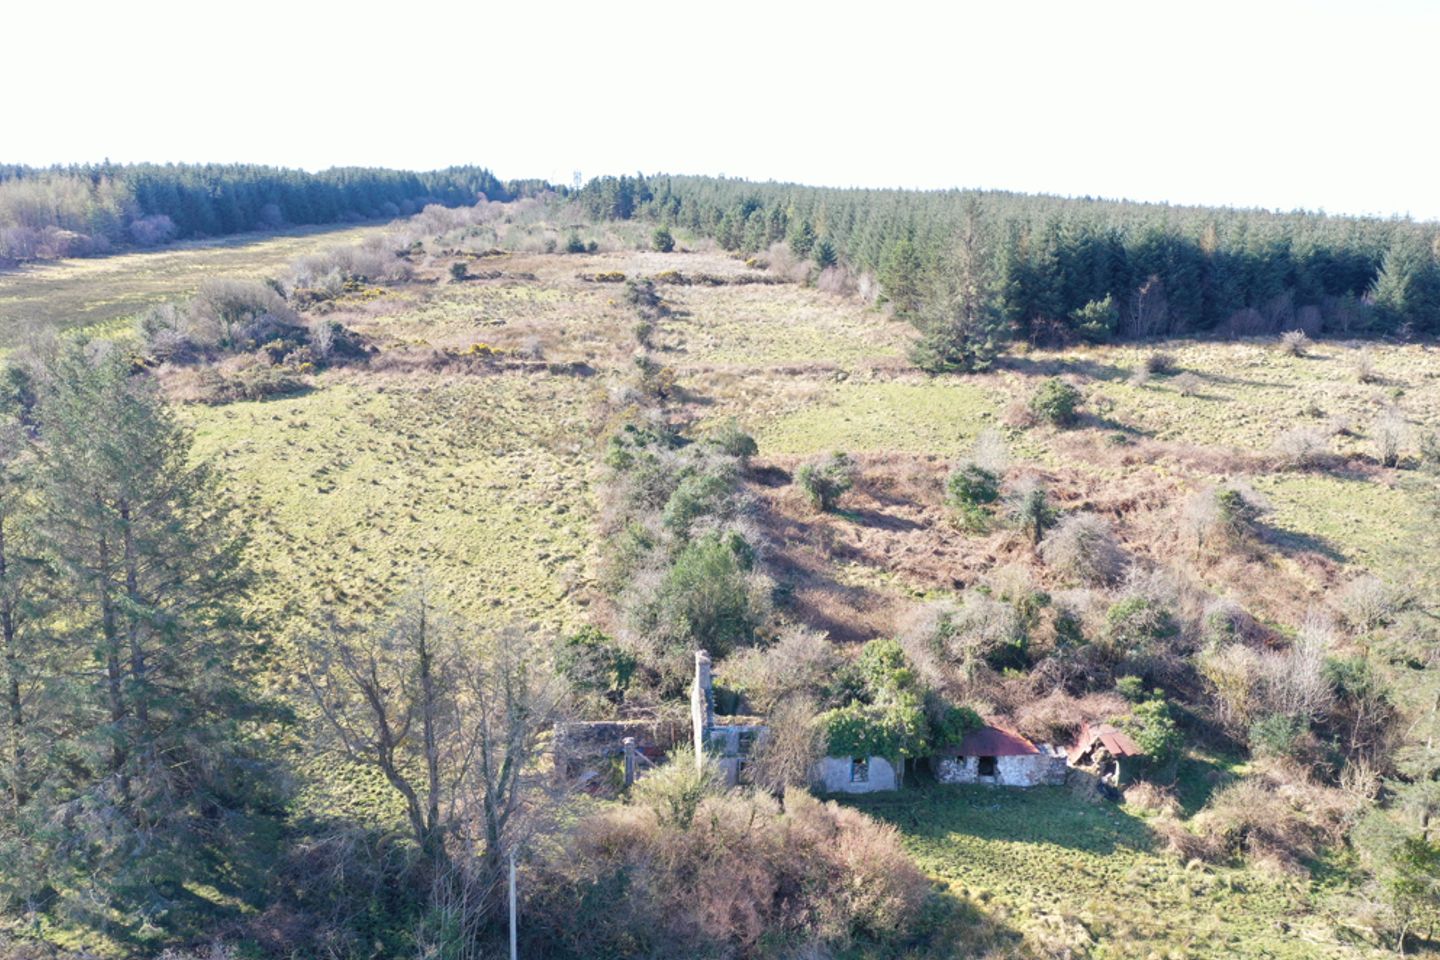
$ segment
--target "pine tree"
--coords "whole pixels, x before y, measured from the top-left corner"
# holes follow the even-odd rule
[[[1001,351],[1008,329],[998,296],[998,283],[987,233],[978,204],[971,200],[949,261],[938,270],[930,297],[917,323],[923,333],[912,353],[912,360],[923,369],[932,373],[977,371],[987,369]]]
[[[788,238],[788,243],[793,254],[800,258],[807,258],[811,253],[816,241],[816,235],[813,227],[807,218],[794,223]]]
[[[881,286],[886,299],[891,303],[896,315],[903,318],[914,316],[920,307],[922,298],[922,264],[912,239],[907,236],[897,241],[891,248],[886,258],[880,277]]]
[[[1398,330],[1408,324],[1414,330],[1427,333],[1440,332],[1440,265],[1422,236],[1414,233],[1404,233],[1397,236],[1386,254],[1372,291],[1375,308],[1379,320],[1387,329]]]
[[[130,360],[116,346],[77,343],[64,346],[52,362],[39,406],[41,527],[65,584],[68,630],[61,640],[73,665],[98,680],[76,692],[76,726],[63,750],[77,759],[68,806],[73,826],[54,861],[74,868],[66,887],[83,879],[106,897],[127,904],[161,904],[183,881],[205,867],[208,852],[226,843],[225,830],[238,822],[267,782],[243,734],[247,723],[269,716],[251,692],[242,664],[254,663],[256,650],[242,649],[246,626],[237,611],[246,582],[239,547],[209,469],[190,463],[190,438],[165,405],[153,380],[134,373]]]
[[[3,684],[3,741],[0,745],[0,783],[4,788],[4,810],[13,826],[31,799],[47,758],[37,754],[42,720],[35,714],[44,673],[39,662],[43,645],[38,641],[40,611],[39,566],[33,558],[34,543],[27,536],[33,504],[27,495],[32,467],[28,440],[17,421],[0,422],[0,680]]]

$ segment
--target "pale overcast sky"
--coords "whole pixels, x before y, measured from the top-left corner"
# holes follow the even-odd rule
[[[1042,0],[971,3],[598,2],[580,5],[503,3],[134,2],[13,4],[4,13],[6,91],[0,114],[0,162],[143,161],[249,161],[292,166],[371,165],[419,169],[474,162],[506,178],[633,172],[703,173],[843,186],[979,187],[1062,194],[1440,218],[1436,95],[1440,88],[1440,2],[1053,2]]]

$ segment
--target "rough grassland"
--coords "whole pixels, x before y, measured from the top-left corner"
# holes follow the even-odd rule
[[[52,329],[99,327],[136,313],[151,304],[190,295],[206,277],[261,277],[282,272],[285,266],[301,256],[328,247],[352,244],[383,231],[380,225],[356,227],[318,227],[298,229],[278,235],[247,234],[217,240],[184,242],[159,251],[67,260],[0,272],[0,348],[14,347],[32,322]]]
[[[938,496],[945,471],[985,427],[1003,426],[1017,470],[1042,472],[1065,509],[1093,509],[1113,518],[1135,551],[1172,549],[1177,504],[1189,490],[1226,478],[1247,478],[1270,498],[1278,557],[1270,567],[1218,566],[1206,572],[1215,589],[1300,610],[1358,571],[1415,571],[1434,582],[1437,554],[1415,535],[1425,521],[1418,470],[1385,470],[1364,462],[1368,427],[1383,403],[1396,402],[1417,429],[1440,418],[1440,354],[1414,346],[1373,348],[1382,383],[1358,383],[1352,347],[1322,342],[1307,358],[1282,357],[1270,342],[1169,344],[1163,348],[1202,382],[1195,396],[1181,396],[1174,377],[1127,381],[1149,348],[1118,347],[1017,355],[992,375],[928,379],[905,366],[908,329],[861,305],[789,285],[662,287],[674,311],[655,334],[655,358],[675,368],[686,393],[678,412],[702,424],[733,416],[759,438],[755,493],[785,574],[840,639],[860,641],[890,631],[914,600],[974,583],[1005,564],[1037,563],[1010,531],[970,536],[947,524]],[[215,461],[251,529],[250,557],[263,572],[255,602],[281,639],[274,687],[291,689],[296,641],[331,620],[367,621],[424,576],[448,605],[487,628],[521,617],[564,628],[584,619],[592,564],[597,413],[629,375],[634,322],[619,285],[583,282],[578,273],[743,273],[746,268],[722,255],[609,252],[592,256],[521,254],[478,261],[473,270],[502,270],[504,278],[450,284],[444,261],[368,303],[340,303],[333,314],[387,351],[454,349],[481,342],[593,366],[593,377],[482,365],[406,374],[361,368],[320,374],[303,395],[265,402],[186,407],[200,455]],[[1006,792],[937,787],[859,805],[898,826],[924,870],[1028,937],[1043,955],[1081,957],[1363,957],[1369,949],[1344,944],[1320,884],[1271,877],[1258,871],[1189,867],[1153,849],[1144,821],[1116,807],[1084,803],[1061,791]],[[28,303],[56,326],[89,326],[193,287],[203,275],[264,274],[308,249],[363,235],[360,230],[79,262],[0,277],[0,345]],[[809,513],[786,481],[800,459],[840,448],[860,455],[867,476],[839,515]],[[1075,431],[1012,425],[1011,409],[1052,373],[1074,378],[1089,397],[1088,416]],[[1261,462],[1277,435],[1292,425],[1341,425],[1331,433],[1332,451],[1352,462],[1340,472],[1275,472]],[[316,771],[316,801],[382,811],[389,795],[371,779],[332,765]]]
[[[1153,850],[1145,822],[1114,806],[1077,800],[1061,787],[1011,791],[979,787],[933,787],[905,792],[892,799],[857,801],[855,806],[902,829],[906,845],[922,867],[955,892],[978,900],[997,921],[1024,931],[1048,955],[1113,960],[1121,958],[1325,958],[1369,955],[1370,951],[1338,940],[1321,895],[1294,880],[1267,876],[1256,871],[1201,866],[1185,867]]]

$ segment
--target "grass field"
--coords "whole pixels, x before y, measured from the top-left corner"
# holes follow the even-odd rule
[[[216,240],[180,242],[163,250],[59,261],[0,272],[0,349],[13,347],[32,325],[53,329],[104,328],[155,303],[187,296],[208,276],[259,277],[278,274],[292,261],[315,250],[354,243],[382,232],[383,225],[299,228],[279,234],[244,234]]]
[[[569,379],[541,374],[513,378],[477,377],[449,381],[423,376],[329,382],[302,397],[190,409],[199,455],[217,461],[252,528],[252,558],[264,572],[266,612],[280,616],[294,630],[328,616],[344,621],[376,615],[405,591],[428,579],[440,600],[468,617],[531,619],[557,627],[575,623],[574,589],[582,583],[587,560],[587,461],[580,398]]]
[[[791,470],[801,459],[839,449],[860,455],[876,479],[853,510],[818,519],[800,514],[786,488],[760,494],[785,539],[776,552],[813,560],[816,591],[855,594],[855,640],[890,632],[913,603],[1017,561],[1044,575],[1028,547],[964,534],[945,522],[938,491],[947,464],[967,451],[980,430],[1002,426],[1016,469],[1044,472],[1067,509],[1096,509],[1113,518],[1138,551],[1173,540],[1177,497],[1219,479],[1246,477],[1273,503],[1269,523],[1283,554],[1258,582],[1255,566],[1210,570],[1214,588],[1262,605],[1279,590],[1291,610],[1324,603],[1343,580],[1367,568],[1434,586],[1440,557],[1418,533],[1427,523],[1422,474],[1363,464],[1369,424],[1384,404],[1397,403],[1417,431],[1440,423],[1440,353],[1417,346],[1374,346],[1379,383],[1359,383],[1352,369],[1357,348],[1325,342],[1296,359],[1263,342],[1166,344],[1178,367],[1200,378],[1195,396],[1182,396],[1173,376],[1129,382],[1148,349],[1121,347],[1022,352],[991,375],[930,379],[904,362],[910,331],[866,306],[793,284],[664,287],[674,313],[659,325],[655,356],[675,369],[687,394],[678,412],[702,424],[734,416],[759,439],[758,467]],[[304,394],[260,402],[185,406],[200,456],[215,462],[251,533],[249,556],[261,574],[254,601],[279,640],[273,689],[292,689],[294,642],[334,621],[365,622],[423,579],[445,604],[487,630],[517,617],[561,629],[581,624],[593,602],[597,408],[630,371],[634,316],[618,302],[622,288],[579,278],[602,271],[736,274],[748,269],[724,255],[616,251],[586,257],[520,253],[483,263],[506,277],[450,284],[443,265],[366,303],[340,304],[334,314],[383,349],[461,347],[480,342],[537,352],[556,364],[405,373],[360,367],[316,374]],[[923,869],[1053,956],[1323,958],[1369,955],[1343,938],[1321,884],[1241,869],[1188,866],[1155,849],[1144,820],[1121,807],[1084,803],[1065,792],[930,788],[858,805],[897,826]],[[207,275],[265,275],[313,248],[361,239],[375,227],[235,240],[0,274],[0,347],[11,345],[28,317],[59,328],[104,326],[153,301],[183,295]],[[1087,393],[1090,416],[1074,431],[1006,426],[1008,411],[1052,373],[1073,376]],[[1286,428],[1346,421],[1332,449],[1356,465],[1340,472],[1261,470],[1258,458]],[[382,803],[384,790],[347,770],[324,769],[334,799]],[[554,371],[584,361],[592,376]]]
[[[1261,957],[1277,960],[1365,956],[1374,951],[1344,939],[1320,892],[1297,880],[1246,870],[1181,864],[1155,850],[1145,822],[1121,807],[1078,800],[1063,788],[1038,788],[1022,791],[975,787],[935,786],[905,791],[889,799],[854,802],[859,808],[898,827],[921,867],[957,893],[976,899],[995,920],[1022,931],[1049,956],[1070,956],[1109,960],[1121,958],[1198,958]]]

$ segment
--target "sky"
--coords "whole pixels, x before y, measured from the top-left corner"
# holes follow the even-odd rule
[[[486,165],[502,178],[541,177],[556,182],[634,171],[709,174],[834,186],[1003,189],[1025,192],[1439,219],[1440,0],[1054,2],[1050,0],[830,3],[741,0],[563,4],[254,2],[250,3],[73,2],[12,4],[4,15],[6,92],[0,112],[0,162],[42,164],[90,161],[240,161],[319,169],[337,164],[427,169],[456,164]]]

